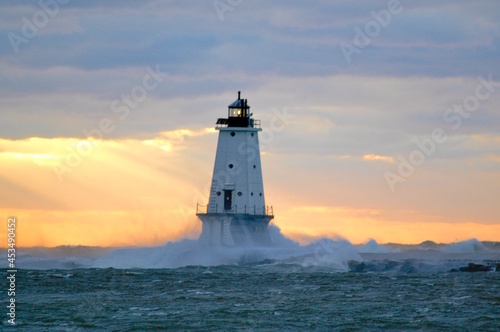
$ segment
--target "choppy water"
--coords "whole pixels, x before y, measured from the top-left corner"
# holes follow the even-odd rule
[[[276,265],[244,266],[187,267],[172,269],[119,269],[23,270],[18,275],[17,330],[44,331],[65,331],[195,329],[201,330],[294,329],[298,330],[357,329],[382,329],[405,330],[409,329],[498,330],[500,321],[500,273],[434,273],[430,274],[376,273],[344,273],[325,268],[278,264]]]
[[[498,244],[485,245],[475,240],[444,246],[381,246],[372,241],[358,248],[343,240],[324,239],[307,246],[300,246],[283,238],[276,238],[274,248],[206,248],[193,241],[187,240],[154,248],[132,248],[116,250],[76,247],[18,249],[16,283],[16,331],[200,330],[382,330],[467,330],[500,331],[500,270],[500,249]],[[491,266],[491,272],[449,272],[472,262]],[[4,307],[1,329],[10,331]],[[1,280],[6,280],[5,264],[0,262],[3,269]]]

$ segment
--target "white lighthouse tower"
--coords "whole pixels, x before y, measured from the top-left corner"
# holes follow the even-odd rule
[[[270,221],[274,217],[272,207],[267,207],[265,203],[258,134],[261,129],[259,120],[254,120],[246,99],[241,99],[240,91],[238,91],[238,99],[228,106],[228,118],[218,118],[216,125],[219,135],[208,206],[197,205],[197,216],[202,220],[202,232],[199,240],[207,244],[234,246],[242,245],[265,244],[271,243],[268,231],[268,225]]]

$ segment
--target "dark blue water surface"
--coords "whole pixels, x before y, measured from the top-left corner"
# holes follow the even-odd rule
[[[33,331],[184,330],[327,330],[337,329],[360,330],[483,330],[498,331],[500,327],[500,272],[440,272],[436,273],[370,272],[366,273],[340,272],[329,268],[280,263],[255,265],[224,265],[208,267],[192,266],[169,269],[138,269],[92,268],[45,270],[19,270],[16,279],[16,330]],[[2,328],[10,331],[5,313]],[[2,272],[2,280],[6,280],[6,273]]]

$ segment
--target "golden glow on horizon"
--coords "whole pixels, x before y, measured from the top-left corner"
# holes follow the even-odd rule
[[[474,237],[481,240],[498,241],[500,230],[500,224],[481,224],[463,221],[454,223],[448,223],[441,221],[434,221],[424,222],[418,220],[422,217],[413,211],[398,211],[393,215],[374,209],[358,209],[345,207],[306,206],[302,207],[295,207],[281,213],[275,222],[279,226],[283,233],[302,244],[308,243],[315,239],[322,237],[343,237],[356,244],[365,243],[371,238],[381,243],[395,242],[405,244],[414,244],[429,240],[437,242],[448,243],[466,240]]]
[[[69,211],[19,210],[16,219],[16,244],[20,247],[32,247],[36,246],[53,247],[64,245],[107,246],[113,247],[134,246],[156,246],[165,244],[168,240],[177,240],[183,238],[197,238],[202,229],[193,213],[189,218],[183,215],[180,219],[176,213],[160,210],[134,210],[112,211],[103,210]],[[183,223],[177,227],[172,227],[174,220]],[[2,214],[7,215],[8,210],[2,209]]]
[[[61,245],[118,246],[158,245],[185,237],[196,238],[201,230],[201,224],[195,216],[196,203],[206,203],[208,194],[216,141],[215,128],[195,130],[182,129],[160,133],[154,137],[142,140],[134,139],[92,141],[92,151],[58,180],[53,168],[56,163],[65,163],[69,155],[88,140],[72,138],[32,138],[21,140],[0,139],[0,178],[2,189],[0,208],[4,217],[15,216],[19,220],[17,238],[19,247],[44,246],[51,247]],[[500,239],[500,224],[466,218],[460,219],[427,214],[417,210],[399,210],[388,207],[375,209],[363,207],[362,203],[343,206],[311,205],[298,206],[294,203],[297,193],[292,190],[279,191],[280,207],[275,206],[276,216],[275,223],[291,238],[303,243],[319,237],[340,235],[355,243],[361,243],[373,238],[379,242],[419,243],[425,240],[440,242],[452,242],[473,238],[495,241]],[[368,154],[362,158],[350,156],[338,159],[344,162],[382,161],[390,163],[390,157]],[[273,186],[273,177],[266,178],[266,173],[280,174],[283,164],[265,164],[265,187]],[[323,190],[316,194],[327,198],[331,192]],[[498,154],[485,157],[499,162]],[[266,197],[270,203],[277,200],[268,193]],[[274,153],[267,153],[265,158],[275,158]],[[6,236],[6,229],[0,229],[0,236]],[[190,153],[174,153],[186,150]]]

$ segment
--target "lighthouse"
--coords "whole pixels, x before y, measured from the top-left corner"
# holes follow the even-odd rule
[[[200,236],[200,242],[211,245],[239,246],[252,245],[264,245],[271,244],[268,228],[268,224],[274,217],[272,207],[266,206],[265,201],[258,135],[261,130],[260,121],[252,118],[252,114],[246,99],[242,99],[240,91],[238,91],[238,99],[229,105],[227,118],[219,118],[216,123],[216,128],[219,132],[217,148],[209,198],[208,205],[197,205],[196,215],[202,220],[202,232]]]

